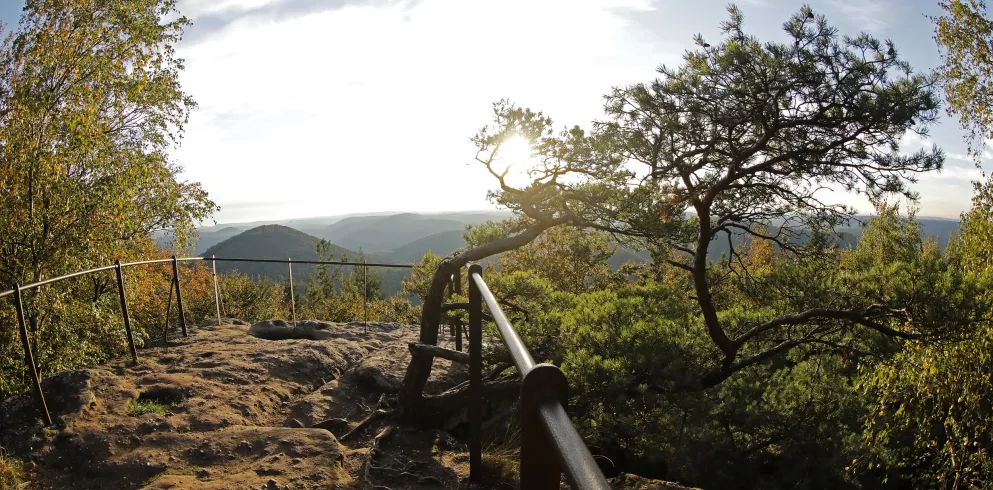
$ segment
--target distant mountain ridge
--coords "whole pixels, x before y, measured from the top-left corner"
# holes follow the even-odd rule
[[[451,230],[437,233],[416,240],[391,250],[377,252],[377,254],[387,256],[401,262],[415,262],[419,261],[425,253],[430,252],[444,257],[456,250],[465,247],[466,243],[463,237],[464,230]]]
[[[321,239],[283,225],[263,225],[245,231],[208,248],[202,255],[206,257],[214,256],[229,258],[273,259],[284,260],[288,258],[304,261],[319,260],[316,248]],[[287,281],[289,276],[289,268],[287,264],[240,262],[217,262],[218,273],[241,272],[251,276],[264,276],[279,281]],[[384,278],[384,289],[388,294],[400,291],[400,281],[410,273],[404,269],[376,269],[378,274]],[[297,264],[293,266],[294,283],[307,284],[310,276],[316,266],[309,264]],[[349,261],[359,261],[359,252],[332,244],[330,248],[334,261],[342,261],[347,256]],[[366,262],[383,263],[397,263],[392,258],[366,254],[365,258]]]
[[[346,254],[357,259],[359,248],[371,253],[366,256],[369,262],[396,263],[415,263],[428,251],[444,257],[465,246],[463,234],[466,225],[507,217],[499,213],[457,213],[429,214],[401,213],[394,214],[355,216],[343,218],[330,225],[324,225],[320,218],[298,220],[310,233],[289,226],[269,224],[246,229],[240,226],[220,226],[200,232],[201,240],[197,250],[203,256],[212,256],[278,259],[317,260],[316,247],[322,237],[314,234],[314,229],[330,240],[336,261]],[[238,270],[253,275],[263,275],[279,280],[287,280],[287,266],[280,264],[218,263],[219,272]],[[918,217],[923,234],[937,239],[941,247],[946,246],[951,235],[959,227],[956,220],[940,218]],[[839,247],[855,246],[862,235],[862,222],[868,221],[869,216],[858,216],[858,221],[836,229],[842,236],[836,241]],[[384,269],[378,272],[384,277],[384,289],[390,293],[400,291],[400,281],[409,274],[403,269]],[[609,262],[615,268],[627,261],[649,261],[647,253],[621,248]],[[716,260],[730,251],[726,236],[712,242],[708,255],[711,260]],[[294,265],[294,282],[306,282],[314,266]],[[731,238],[736,247],[743,247],[748,239],[739,235]]]

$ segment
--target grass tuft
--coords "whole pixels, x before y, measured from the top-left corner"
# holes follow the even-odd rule
[[[0,489],[12,489],[19,488],[27,479],[27,474],[21,461],[9,455],[0,448]]]
[[[134,417],[152,413],[160,415],[165,415],[170,407],[164,404],[150,400],[134,399],[129,402],[127,409],[127,415]]]

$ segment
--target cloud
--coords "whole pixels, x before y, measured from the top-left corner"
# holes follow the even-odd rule
[[[882,30],[888,26],[887,18],[892,15],[894,7],[884,0],[829,0],[829,4],[845,17],[851,19],[862,28],[873,32],[877,32]]]
[[[651,2],[635,0],[550,1],[504,0],[497,1],[425,0],[418,2],[337,1],[327,9],[305,1],[288,7],[285,0],[242,0],[193,10],[191,18],[219,18],[210,34],[180,46],[178,54],[187,61],[180,80],[200,106],[188,123],[184,143],[172,156],[187,169],[186,178],[200,182],[223,207],[218,220],[255,220],[264,213],[268,218],[401,210],[434,211],[487,208],[486,191],[495,186],[492,177],[471,163],[474,149],[468,137],[491,120],[491,102],[506,97],[554,116],[558,125],[586,124],[602,115],[602,96],[613,86],[650,79],[662,53],[655,46],[634,42],[625,14],[655,7]],[[281,203],[265,209],[223,205],[247,200],[269,200]]]
[[[928,149],[934,146],[934,142],[929,138],[923,136],[913,131],[907,130],[901,138],[899,144],[901,150],[908,152],[911,150]]]
[[[267,200],[262,200],[258,201],[239,201],[218,203],[221,208],[227,211],[240,210],[238,211],[257,209],[264,209],[278,203],[277,201]]]
[[[317,13],[342,9],[350,5],[388,5],[399,1],[375,0],[246,0],[211,3],[200,0],[181,3],[178,9],[193,20],[193,25],[185,32],[184,43],[193,43],[202,42],[242,22],[261,23],[280,22]]]

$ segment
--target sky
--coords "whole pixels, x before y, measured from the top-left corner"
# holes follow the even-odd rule
[[[178,9],[193,21],[177,51],[187,62],[180,82],[199,104],[187,126],[182,144],[171,156],[184,170],[181,178],[200,182],[222,209],[213,217],[220,223],[386,211],[423,212],[493,209],[485,194],[496,183],[481,166],[471,165],[475,152],[469,138],[490,121],[492,102],[503,98],[547,113],[559,127],[588,124],[602,117],[602,96],[613,87],[653,80],[658,64],[677,65],[696,32],[717,41],[727,2],[719,0],[179,0]],[[809,4],[845,34],[868,33],[893,40],[901,53],[917,70],[931,69],[941,61],[928,16],[938,14],[937,0],[815,0]],[[905,152],[936,143],[947,152],[946,168],[940,173],[922,176],[915,188],[921,195],[919,215],[953,217],[969,207],[973,182],[981,173],[967,156],[958,123],[944,116],[927,139],[906,136]],[[786,39],[780,26],[802,3],[783,0],[740,0],[747,31],[765,41]],[[0,19],[15,25],[23,1],[0,0]],[[834,196],[870,213],[868,202],[851,196]]]

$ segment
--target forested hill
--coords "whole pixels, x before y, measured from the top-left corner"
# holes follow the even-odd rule
[[[919,224],[923,236],[937,240],[940,247],[944,249],[953,233],[958,229],[959,224],[958,220],[930,217],[919,217],[915,219]],[[852,222],[844,226],[840,226],[835,229],[836,236],[832,238],[839,248],[850,248],[858,244],[863,232],[863,226],[870,220],[872,216],[856,216]],[[717,260],[723,255],[729,254],[730,248],[727,237],[722,234],[712,242],[708,250],[708,259]],[[747,238],[739,233],[732,241],[736,249],[746,244]],[[640,257],[645,254],[635,254]],[[646,261],[648,256],[644,256]]]
[[[365,250],[372,250],[373,254],[366,254],[366,261],[385,263],[410,263],[419,261],[423,254],[430,252],[445,256],[466,245],[462,235],[465,225],[481,222],[485,218],[499,218],[495,215],[473,214],[422,215],[406,213],[393,215],[348,217],[324,228],[327,235],[340,237],[348,244],[371,244]],[[244,230],[241,225],[232,226],[222,225],[201,231],[201,241],[197,249],[204,256],[282,259],[290,257],[296,260],[318,260],[316,248],[321,238],[287,226],[270,224]],[[232,263],[218,263],[218,272],[224,273],[236,270],[255,276],[263,276],[282,281],[288,277],[288,267],[280,264]],[[951,235],[958,228],[958,221],[938,218],[918,218],[923,234],[935,238],[943,248]],[[856,223],[838,229],[838,245],[844,248],[856,245],[862,233],[861,222],[869,221],[867,216],[861,216]],[[405,270],[382,269],[372,272],[383,278],[383,290],[388,294],[400,291],[402,279],[408,276]],[[615,268],[628,261],[648,261],[647,254],[620,248],[609,263]],[[353,260],[359,260],[358,247],[343,246],[332,239],[331,251],[336,261],[346,256]],[[725,236],[712,242],[708,255],[712,261],[728,254],[729,244]],[[294,280],[299,284],[305,284],[314,266],[301,264],[294,266]],[[739,235],[733,239],[736,247],[744,246],[746,239]],[[301,222],[314,229],[314,222]]]
[[[223,223],[198,228],[200,243],[196,250],[201,253],[212,245],[243,231],[265,225],[283,225],[316,237],[326,239],[340,246],[354,250],[362,249],[374,253],[395,249],[416,240],[440,233],[464,230],[467,225],[476,225],[490,220],[499,221],[510,217],[510,212],[493,210],[489,211],[476,211],[433,213],[384,213],[357,215],[338,215],[293,219],[259,221],[239,223]]]
[[[247,230],[208,248],[202,255],[207,258],[211,256],[235,258],[318,260],[317,246],[321,239],[286,226],[278,225],[264,225]],[[253,276],[263,276],[282,281],[288,279],[288,268],[285,264],[230,262],[218,262],[217,268],[219,273],[228,273],[237,271]],[[371,273],[376,274],[383,278],[383,289],[387,294],[400,291],[400,282],[408,273],[404,270],[378,270],[370,269]],[[332,244],[330,250],[333,260],[340,261],[346,258],[350,261],[358,261],[362,253]],[[315,265],[299,264],[293,266],[294,282],[300,284],[306,284]],[[366,262],[389,263],[397,263],[392,258],[365,254]]]

